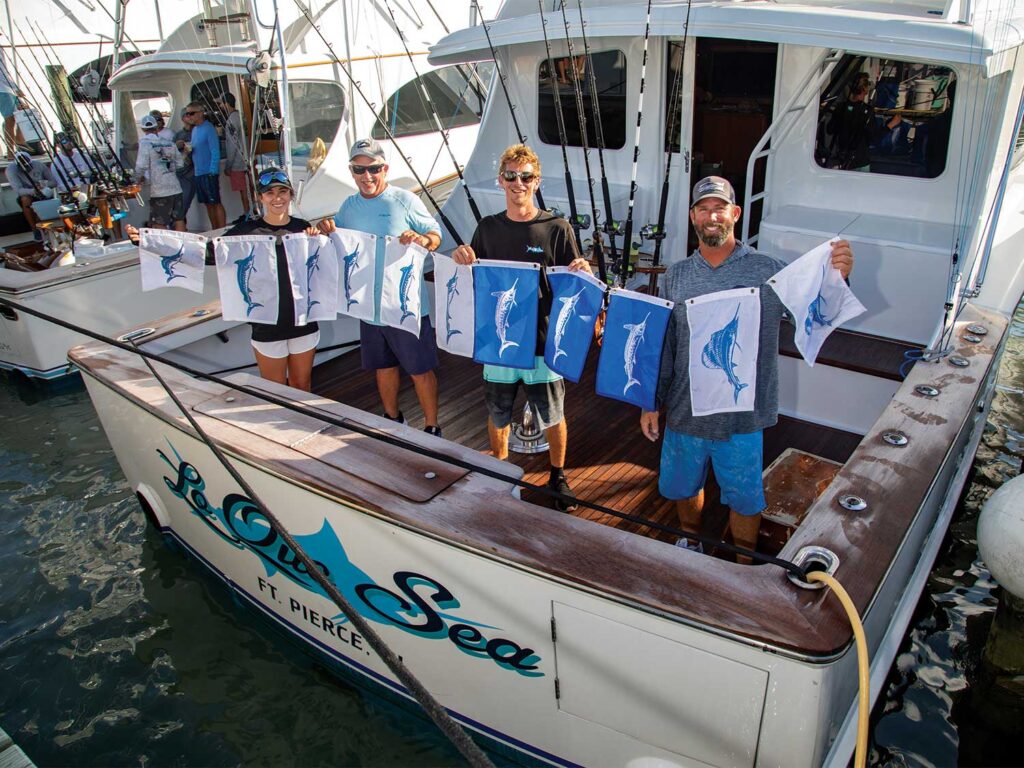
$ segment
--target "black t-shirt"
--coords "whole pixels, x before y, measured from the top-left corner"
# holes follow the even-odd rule
[[[829,123],[829,129],[833,136],[833,149],[832,166],[844,169],[859,168],[870,164],[869,141],[875,137],[874,120],[874,108],[863,102],[847,101],[838,105]]]
[[[225,232],[223,236],[272,235],[277,238],[276,246],[279,307],[278,321],[275,325],[260,324],[252,323],[252,340],[261,342],[279,341],[297,338],[316,332],[318,328],[316,321],[300,327],[295,324],[295,309],[286,257],[282,239],[283,235],[290,233],[300,233],[311,226],[307,221],[292,216],[285,225],[271,225],[261,218],[247,220],[233,226]]]
[[[545,267],[554,266],[567,266],[579,256],[571,226],[567,221],[546,211],[540,211],[533,220],[525,222],[511,221],[504,212],[482,218],[473,236],[471,246],[477,258],[537,263]],[[539,298],[536,355],[543,355],[550,312],[552,304],[552,291],[543,271],[540,276],[540,294]]]

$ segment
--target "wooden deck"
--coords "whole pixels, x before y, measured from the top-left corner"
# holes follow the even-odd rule
[[[579,384],[566,383],[565,409],[569,434],[566,474],[578,498],[672,527],[679,525],[672,503],[659,495],[656,478],[661,444],[648,441],[639,430],[639,409],[595,394],[596,356],[592,354]],[[481,366],[468,359],[440,352],[441,363],[439,371],[440,405],[439,420],[445,437],[475,450],[487,451],[486,411],[481,386]],[[765,467],[790,447],[841,463],[846,461],[861,439],[858,435],[780,416],[779,424],[765,432]],[[314,372],[313,389],[318,394],[373,413],[382,412],[373,374],[361,369],[357,350],[319,366]],[[711,539],[723,537],[728,512],[719,502],[719,492],[712,475],[706,493],[706,507],[702,533]],[[672,535],[581,506],[574,515],[662,540],[672,540]],[[537,484],[547,483],[549,467],[547,452],[533,455],[510,454],[510,461],[524,469],[526,481]],[[410,425],[422,427],[424,421],[410,380],[404,375],[399,404]],[[544,506],[551,506],[550,499],[540,493],[524,490],[522,499]],[[521,392],[514,412],[520,415],[525,399]]]

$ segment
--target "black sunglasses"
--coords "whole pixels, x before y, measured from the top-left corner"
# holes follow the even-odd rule
[[[200,110],[196,111],[186,111],[184,114],[187,116],[191,116],[199,114],[203,114],[203,110]]]
[[[381,164],[364,165],[350,164],[350,168],[353,174],[358,175],[362,175],[368,172],[375,175],[379,173],[384,169],[385,165]]]
[[[503,179],[508,182],[513,182],[518,178],[524,183],[528,184],[537,178],[537,174],[533,172],[505,170],[500,174]]]
[[[258,186],[265,187],[275,182],[287,185],[290,189],[291,184],[288,177],[282,170],[272,169],[261,172],[257,178]]]

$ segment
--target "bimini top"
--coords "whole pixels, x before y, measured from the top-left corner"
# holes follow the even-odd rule
[[[998,74],[1013,64],[1003,53],[1024,43],[1024,4],[1003,0],[975,0],[970,24],[957,23],[961,9],[958,0],[853,0],[843,3],[754,0],[747,2],[719,2],[715,0],[693,0],[688,34],[692,36],[761,41],[839,49],[926,62],[983,65],[986,75]],[[643,36],[645,27],[646,1],[590,0],[584,3],[587,38]],[[495,48],[543,41],[536,1],[507,0],[496,20],[487,24]],[[430,63],[437,65],[487,59],[491,56],[484,30],[480,25],[452,33],[431,48]],[[652,0],[651,35],[681,38],[687,16],[687,3],[676,0]],[[544,12],[553,42],[563,37],[558,8]],[[571,2],[570,29],[579,32],[578,2]]]

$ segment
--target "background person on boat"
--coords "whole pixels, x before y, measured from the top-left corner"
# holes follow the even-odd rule
[[[507,211],[482,218],[469,245],[461,245],[452,252],[453,259],[460,264],[471,264],[478,258],[539,263],[543,266],[567,266],[571,269],[590,272],[590,265],[578,253],[572,228],[566,220],[538,208],[533,197],[540,184],[541,163],[535,152],[525,145],[517,144],[506,149],[500,158],[498,181],[505,194]],[[488,433],[493,454],[500,459],[507,460],[513,405],[521,382],[549,442],[550,473],[549,487],[572,498],[572,491],[564,474],[567,439],[567,427],[563,409],[565,388],[562,378],[547,367],[543,358],[552,298],[550,285],[542,271],[540,285],[535,366],[531,371],[490,365],[484,365],[484,397],[488,410]],[[567,512],[575,508],[574,504],[557,500],[556,508]]]
[[[22,95],[14,79],[9,73],[4,55],[3,49],[0,49],[0,115],[3,119],[3,135],[6,148],[6,158],[12,161],[19,143],[24,141],[16,122],[15,113],[18,107],[18,100]]]
[[[230,180],[231,190],[240,194],[244,214],[248,214],[250,206],[247,184],[248,163],[240,112],[236,108],[236,99],[230,92],[226,92],[217,97],[216,104],[225,115],[224,128],[225,152],[226,163],[224,173]]]
[[[427,284],[422,285],[420,338],[402,330],[380,324],[380,308],[384,269],[385,236],[398,237],[402,244],[415,243],[431,251],[440,246],[440,227],[417,196],[387,183],[388,166],[383,148],[377,141],[368,138],[357,140],[350,149],[350,169],[358,191],[343,202],[334,218],[320,221],[321,231],[328,235],[336,227],[367,232],[378,236],[375,258],[376,283],[374,321],[360,321],[361,358],[363,369],[376,371],[376,381],[386,417],[401,423],[406,422],[398,404],[401,367],[410,375],[425,419],[424,431],[437,436],[441,434],[438,422],[438,391],[435,371],[438,365],[434,331],[427,314],[430,306],[426,292]]]
[[[277,238],[276,244],[279,310],[276,325],[252,324],[252,344],[260,373],[263,378],[306,391],[311,390],[311,375],[316,348],[320,338],[318,324],[314,322],[301,326],[296,326],[294,303],[288,265],[282,239],[285,234],[305,232],[315,236],[319,232],[308,221],[290,216],[293,189],[286,172],[277,168],[268,168],[260,173],[256,181],[256,190],[263,213],[261,218],[249,219],[236,224],[225,232],[223,236],[252,235],[271,235]]]
[[[41,241],[42,235],[36,228],[39,218],[31,206],[34,202],[54,196],[55,183],[49,169],[40,162],[33,160],[27,151],[19,150],[15,154],[15,162],[8,164],[5,170],[6,180],[17,197],[23,214],[35,240]]]
[[[213,124],[206,119],[204,105],[199,102],[192,102],[187,107],[186,113],[192,127],[191,141],[196,193],[200,203],[206,206],[210,222],[210,229],[218,229],[225,226],[226,213],[220,199],[219,180],[220,148],[218,135]]]
[[[661,296],[674,302],[662,353],[657,402],[667,412],[659,475],[659,490],[664,498],[675,500],[681,528],[692,533],[700,532],[708,464],[712,463],[723,501],[729,508],[729,527],[736,545],[755,550],[765,501],[762,480],[763,430],[777,423],[779,327],[785,307],[772,289],[760,290],[761,322],[754,411],[719,413],[694,417],[691,408],[689,369],[689,331],[685,303],[690,298],[734,288],[759,287],[785,266],[785,262],[755,251],[735,239],[734,228],[741,214],[732,185],[724,178],[713,176],[699,180],[692,190],[690,218],[700,243],[691,257],[671,265],[664,274]],[[847,279],[854,262],[849,242],[838,239],[832,246],[832,264]],[[659,438],[659,411],[642,411],[640,425],[644,435],[653,442]],[[701,544],[683,536],[676,545],[702,552]]]
[[[56,151],[51,167],[51,173],[55,180],[59,192],[66,192],[81,188],[88,184],[91,176],[90,168],[85,158],[79,150],[75,148],[70,137],[65,132],[58,132],[54,138],[54,146]],[[69,189],[66,182],[70,182],[73,186]]]
[[[158,136],[169,141],[174,141],[174,133],[170,128],[166,127],[166,121],[162,112],[158,109],[152,109],[149,114],[156,118],[158,125]]]
[[[195,197],[195,180],[194,167],[191,154],[191,126],[188,107],[181,109],[182,128],[174,134],[173,139],[177,148],[182,154],[184,161],[183,165],[177,172],[178,180],[182,190],[182,220],[186,222],[186,229],[188,213]]]
[[[850,88],[848,98],[837,106],[828,124],[828,129],[832,137],[831,151],[828,166],[834,168],[865,172],[870,172],[870,142],[879,138],[882,134],[882,128],[877,124],[874,107],[867,102],[870,86],[870,79],[867,73],[858,74]],[[884,124],[886,129],[891,130],[902,122],[902,118],[897,114]]]
[[[139,123],[144,134],[140,140],[135,170],[135,174],[140,183],[145,179],[150,185],[148,221],[149,226],[156,229],[168,229],[185,230],[181,190],[176,171],[183,166],[184,159],[172,141],[160,137],[159,121],[151,114],[146,114]]]

